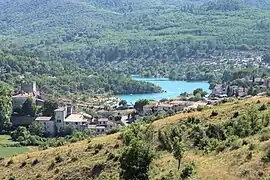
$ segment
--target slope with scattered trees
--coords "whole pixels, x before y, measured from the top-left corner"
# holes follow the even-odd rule
[[[128,127],[119,133],[98,137],[56,148],[51,148],[3,159],[0,168],[1,173],[0,177],[26,179],[59,179],[63,178],[70,179],[75,179],[79,178],[84,179],[90,178],[105,179],[181,179],[190,178],[201,179],[263,179],[269,177],[270,173],[269,168],[269,139],[270,141],[269,130],[269,98],[251,98],[253,99],[239,100],[215,106],[203,109],[205,110],[186,113],[182,113],[165,119],[161,119],[149,124],[140,123]]]

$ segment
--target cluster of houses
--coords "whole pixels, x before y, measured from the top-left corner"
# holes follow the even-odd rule
[[[262,92],[268,89],[270,89],[270,78],[255,78],[251,79],[240,79],[237,81],[245,82],[250,85],[249,87],[240,85],[234,85],[233,83],[223,84],[217,84],[212,90],[211,97],[219,97],[217,98],[231,97],[235,96],[236,97],[245,97],[249,95],[249,90],[252,86],[252,88],[255,88],[259,91],[257,92]]]
[[[13,108],[11,120],[14,126],[25,125],[29,125],[35,121],[39,122],[44,125],[45,133],[51,136],[55,136],[57,132],[58,132],[66,126],[71,126],[78,130],[82,131],[86,129],[92,130],[98,134],[104,133],[109,130],[118,126],[116,122],[112,121],[107,118],[97,118],[85,113],[81,112],[76,112],[76,108],[71,104],[67,104],[64,106],[54,110],[54,116],[33,116],[35,117],[30,116],[22,115],[18,113],[19,109],[23,106],[24,102],[29,98],[31,98],[35,101],[37,106],[44,107],[44,100],[42,99],[41,92],[37,91],[36,82],[32,82],[30,83],[22,83],[20,91],[16,93],[12,96],[13,104]]]

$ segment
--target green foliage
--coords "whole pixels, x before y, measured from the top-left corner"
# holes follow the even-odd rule
[[[267,149],[265,153],[262,157],[261,160],[265,163],[269,163],[270,161],[270,149]]]
[[[145,99],[141,99],[141,100],[136,101],[134,107],[137,111],[138,110],[142,111],[143,110],[143,106],[147,105],[148,103],[149,105],[149,100]]]
[[[205,97],[207,94],[208,93],[202,90],[204,89],[198,88],[194,90],[193,93],[194,96],[198,96]]]
[[[29,127],[28,129],[31,135],[35,135],[38,136],[43,137],[45,132],[44,125],[42,123],[35,121],[29,126]]]
[[[182,160],[185,150],[185,148],[183,142],[178,139],[180,138],[175,138],[173,146],[173,156],[176,157],[174,158],[178,160],[178,171],[180,168],[181,160]]]
[[[119,103],[120,106],[126,106],[127,105],[127,101],[125,100],[121,100]]]
[[[178,139],[180,142],[182,139],[182,130],[180,128],[176,127],[172,127],[170,128],[169,128],[164,131],[159,130],[158,133],[158,139],[160,144],[160,148],[161,148],[170,152],[174,151],[173,150],[173,145],[175,144],[175,140]]]
[[[129,146],[125,148],[124,149],[119,160],[120,164],[121,171],[120,172],[120,178],[123,179],[127,179],[125,180],[132,179],[145,180],[149,179],[148,176],[148,172],[149,166],[152,161],[154,157],[154,151],[152,147],[149,144],[142,141],[141,140],[133,139]]]
[[[13,140],[21,142],[27,140],[30,136],[30,132],[25,128],[27,127],[19,126],[16,130],[11,132],[11,136]]]
[[[186,178],[190,177],[196,173],[195,168],[195,167],[194,163],[187,163],[189,164],[185,164],[183,169],[182,170],[181,175],[180,175],[182,179],[186,179]]]
[[[12,90],[7,84],[0,81],[0,115],[0,132],[4,130],[5,128],[7,131],[10,126],[10,118],[11,114],[12,104],[11,96]]]
[[[259,111],[262,111],[267,110],[267,106],[268,105],[264,104],[259,108]]]
[[[33,117],[36,116],[37,111],[37,107],[33,99],[31,98],[27,98],[25,102],[23,103],[22,108],[22,114],[25,115],[29,115]]]
[[[58,103],[56,101],[52,100],[47,100],[44,102],[43,115],[46,116],[53,116],[54,114],[54,110],[58,108]]]
[[[128,145],[130,144],[132,140],[136,139],[138,140],[142,140],[147,142],[151,142],[153,139],[153,127],[150,125],[137,124],[133,124],[129,126],[121,133],[121,135],[125,144]]]
[[[64,159],[63,155],[59,154],[55,157],[55,161],[56,163],[60,163],[60,162],[64,161]]]
[[[72,135],[75,130],[75,128],[71,125],[67,125],[69,126],[64,126],[62,129],[61,127],[58,133],[58,136],[64,137],[70,135]]]

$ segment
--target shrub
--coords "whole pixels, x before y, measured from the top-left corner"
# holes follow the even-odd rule
[[[216,146],[216,151],[217,153],[221,152],[225,150],[227,146],[225,141],[221,141],[221,143],[220,141],[217,147]]]
[[[247,156],[246,157],[247,160],[251,160],[252,158],[252,152],[249,152]]]
[[[40,162],[38,161],[40,160],[36,159],[30,164],[33,166],[34,166]]]
[[[72,157],[71,160],[73,162],[77,161],[79,159],[76,157]]]
[[[267,108],[266,104],[263,104],[259,109],[259,111],[263,111],[267,109]]]
[[[234,112],[233,118],[237,118],[239,116],[239,112]]]
[[[187,165],[186,163],[182,171],[180,177],[181,175],[182,180],[183,179],[190,177],[196,173],[195,168],[195,167],[194,163],[188,163]]]
[[[12,160],[14,159],[10,159],[7,163],[6,167],[8,167],[15,162]]]
[[[213,110],[210,116],[211,117],[213,117],[218,116],[218,112],[214,111]]]
[[[112,153],[109,153],[107,159],[108,160],[114,159],[115,157],[116,156]]]
[[[55,158],[56,163],[60,163],[60,162],[64,161],[64,159],[62,155],[60,154],[58,154]]]
[[[197,107],[197,111],[201,111],[205,109],[205,107],[201,105],[200,105]]]
[[[269,148],[263,156],[262,156],[261,160],[265,163],[269,163],[270,161],[270,150]]]
[[[242,141],[241,139],[236,139],[238,140],[233,141],[231,145],[231,150],[235,150],[240,148],[241,147],[243,142]]]
[[[265,132],[260,136],[260,139],[259,137],[260,142],[267,141],[270,139],[270,133],[268,132],[269,133]]]
[[[55,166],[56,165],[55,161],[52,161],[48,168],[48,170],[52,170]]]
[[[254,150],[256,146],[254,143],[251,143],[248,148],[250,151]]]
[[[23,168],[27,163],[24,161],[23,161],[20,166],[20,168]]]
[[[95,144],[94,149],[97,150],[101,150],[103,148],[103,144]]]
[[[247,169],[245,169],[241,171],[241,175],[243,176],[247,176],[249,173],[250,175],[250,171]]]
[[[114,128],[112,129],[111,129],[107,131],[106,130],[106,135],[114,134],[120,131],[120,129],[118,128]]]
[[[54,172],[56,174],[58,174],[60,172],[59,168],[56,168]]]
[[[94,150],[93,155],[98,154],[99,153],[99,149],[95,149],[95,152]]]
[[[16,179],[15,176],[10,176],[9,180],[15,180]]]

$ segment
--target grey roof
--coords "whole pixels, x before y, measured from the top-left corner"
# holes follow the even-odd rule
[[[52,117],[42,116],[38,117],[34,120],[39,121],[49,121],[53,118]]]

